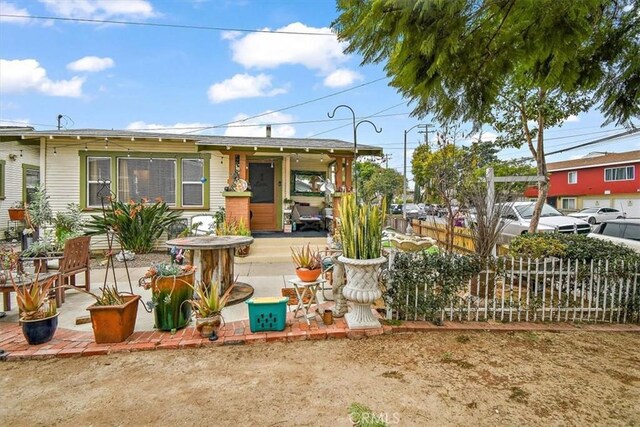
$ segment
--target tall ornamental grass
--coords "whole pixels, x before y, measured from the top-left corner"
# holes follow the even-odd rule
[[[357,204],[355,197],[351,195],[342,196],[340,207],[340,216],[341,224],[340,233],[343,249],[343,255],[348,258],[357,259],[374,259],[381,256],[382,238],[382,233],[385,217],[386,204],[384,201],[378,206],[366,204]]]

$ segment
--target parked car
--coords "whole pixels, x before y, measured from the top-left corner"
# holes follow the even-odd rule
[[[595,228],[587,237],[590,237],[608,241],[626,246],[637,252],[640,252],[640,220],[634,219],[617,219],[604,222]]]
[[[498,204],[496,208],[500,209],[503,226],[502,234],[506,236],[517,236],[528,232],[535,205],[535,202],[515,202],[506,204]],[[548,204],[544,204],[539,221],[537,232],[554,232],[567,233],[588,234],[591,230],[591,225],[585,221],[574,217],[565,216],[557,210]]]
[[[402,209],[403,205],[401,204],[392,204],[391,207],[391,214],[402,214]]]
[[[415,204],[406,204],[404,208],[404,212],[406,216],[406,219],[417,219],[421,216],[421,211],[419,207]]]
[[[582,219],[593,225],[601,222],[610,220],[623,218],[625,217],[625,213],[617,209],[605,207],[591,207],[589,208],[584,208],[578,212],[572,213],[567,216],[569,216]]]

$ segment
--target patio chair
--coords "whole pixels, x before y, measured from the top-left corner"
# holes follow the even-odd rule
[[[215,219],[213,215],[196,215],[191,218],[191,228],[194,224],[198,224],[195,229],[192,229],[193,234],[197,236],[202,235],[209,235],[214,234],[215,230]]]
[[[62,285],[68,285],[90,291],[90,244],[91,236],[80,236],[66,241],[62,257],[59,260],[58,276],[56,280],[56,301],[60,306],[65,300],[65,289]],[[84,285],[76,285],[76,275],[84,272],[85,278]]]

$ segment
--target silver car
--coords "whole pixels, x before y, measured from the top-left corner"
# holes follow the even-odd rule
[[[640,252],[640,220],[633,220],[618,219],[604,222],[595,228],[593,232],[587,236],[590,237],[609,241],[614,243],[623,245],[632,249],[637,252]]]

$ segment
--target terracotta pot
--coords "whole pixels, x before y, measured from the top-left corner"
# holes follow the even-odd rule
[[[316,280],[317,280],[321,273],[321,269],[320,268],[312,270],[311,270],[304,268],[297,268],[296,273],[299,279],[304,282],[312,282]]]
[[[185,302],[193,298],[194,272],[178,276],[160,277],[153,277],[151,286],[153,293],[153,300],[156,304],[154,310],[155,327],[160,330],[171,331],[183,328],[189,324],[192,312],[190,303]]]
[[[196,317],[196,329],[200,334],[203,337],[207,338],[211,336],[215,333],[217,333],[222,323],[222,317],[220,314],[216,314],[209,317]]]
[[[25,209],[23,208],[10,208],[8,209],[9,213],[9,216],[10,220],[15,221],[24,221],[25,219]]]
[[[121,305],[103,306],[91,305],[86,309],[90,312],[95,341],[97,343],[109,343],[122,342],[132,334],[134,330],[137,315],[139,295],[124,295],[125,303]]]
[[[50,341],[53,337],[57,329],[59,312],[48,318],[32,320],[20,320],[23,334],[28,344],[33,345],[43,344]]]

